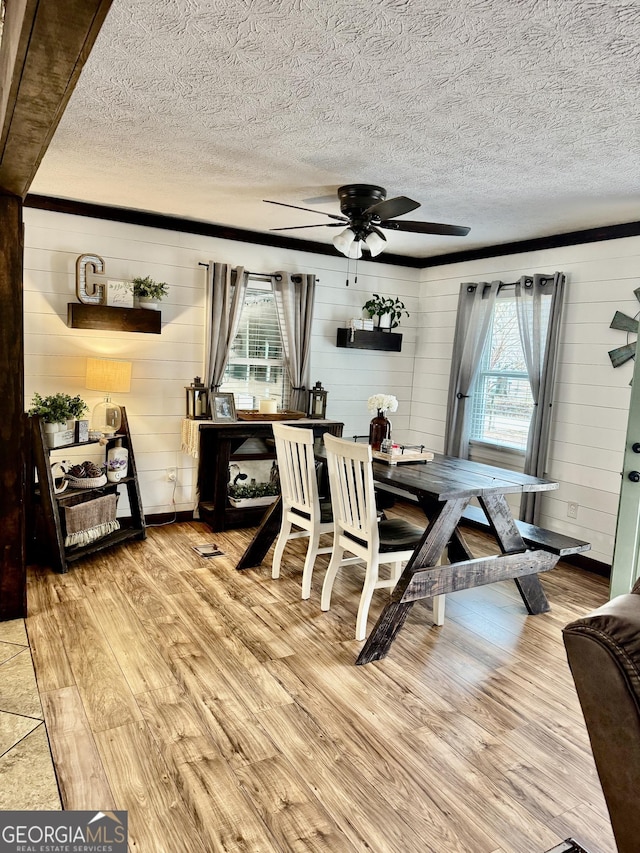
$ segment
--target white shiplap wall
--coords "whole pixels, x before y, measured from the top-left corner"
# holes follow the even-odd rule
[[[80,393],[92,407],[101,396],[84,389],[85,358],[97,354],[133,361],[132,392],[120,397],[129,414],[146,514],[172,511],[172,485],[166,481],[166,468],[177,467],[176,509],[185,511],[193,506],[195,468],[192,460],[180,452],[180,424],[184,409],[184,385],[202,372],[204,271],[197,263],[213,258],[259,271],[285,269],[319,275],[312,342],[311,381],[320,380],[329,392],[328,417],[345,422],[345,436],[367,433],[368,425],[367,396],[380,392],[397,394],[400,408],[392,418],[396,440],[419,441],[438,451],[443,447],[449,369],[459,286],[462,281],[500,279],[512,281],[524,272],[563,270],[568,280],[548,477],[559,480],[561,489],[544,497],[542,522],[548,527],[592,541],[592,558],[611,562],[630,391],[631,363],[614,371],[606,351],[626,342],[626,335],[608,328],[615,309],[635,316],[639,307],[632,291],[640,285],[640,237],[617,240],[418,270],[360,262],[357,281],[345,286],[346,260],[340,257],[317,255],[82,217],[25,209],[25,397],[28,407],[34,391]],[[71,330],[66,327],[67,302],[75,300],[75,261],[79,254],[94,252],[105,258],[108,273],[116,278],[147,274],[170,283],[170,295],[162,304],[162,335]],[[402,322],[403,346],[401,354],[339,349],[335,346],[336,328],[352,316],[361,316],[361,305],[375,292],[402,298],[412,316]],[[567,501],[579,503],[577,520],[566,517]]]
[[[345,422],[345,435],[367,433],[370,418],[365,399],[375,392],[396,393],[400,403],[394,422],[394,435],[406,441],[412,388],[419,270],[360,262],[357,285],[352,274],[349,287],[345,287],[346,259],[291,251],[70,215],[25,209],[25,397],[27,409],[36,390],[45,395],[58,392],[79,393],[92,408],[101,396],[84,388],[86,356],[99,355],[133,361],[131,393],[120,395],[118,402],[126,406],[133,439],[144,507],[147,515],[172,511],[173,485],[166,480],[166,468],[177,467],[176,510],[189,510],[193,505],[195,474],[194,460],[180,452],[180,427],[184,409],[184,387],[203,371],[205,269],[197,265],[212,258],[260,272],[282,269],[316,273],[319,278],[313,327],[311,381],[320,380],[328,391],[328,417]],[[68,329],[66,325],[67,303],[75,300],[75,263],[79,254],[96,253],[105,259],[107,273],[117,279],[147,275],[170,284],[169,297],[162,302],[162,335]],[[373,292],[402,298],[412,316],[401,325],[404,337],[402,354],[336,349],[336,328],[353,316],[361,316],[361,307]],[[99,452],[87,450],[57,454],[63,458],[97,458]],[[128,507],[123,499],[118,513],[125,514]]]
[[[443,447],[448,381],[459,287],[461,282],[494,279],[513,281],[526,272],[566,272],[567,284],[557,379],[554,420],[547,475],[560,483],[560,489],[544,495],[541,523],[549,528],[591,541],[592,549],[587,556],[610,564],[612,557],[629,402],[632,362],[613,370],[607,351],[627,342],[626,334],[608,328],[616,309],[634,317],[640,308],[633,292],[640,284],[640,237],[636,237],[435,267],[422,272],[420,317],[410,426],[416,439],[440,451]],[[567,502],[579,504],[577,520],[567,518]]]

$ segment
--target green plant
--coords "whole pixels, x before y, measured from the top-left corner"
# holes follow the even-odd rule
[[[147,275],[145,278],[137,277],[133,279],[134,295],[139,298],[150,298],[156,300],[160,300],[168,294],[168,285],[164,282],[156,282]]]
[[[81,419],[83,415],[88,409],[88,405],[81,399],[79,395],[75,395],[77,396],[70,398],[69,403],[70,417],[77,419]]]
[[[236,499],[241,499],[262,497],[269,496],[276,496],[280,494],[279,484],[275,482],[262,482],[260,483],[253,483],[249,485],[242,485],[230,484],[228,488],[228,495]]]
[[[45,397],[36,392],[32,401],[32,405],[27,414],[40,416],[45,423],[63,423],[72,418],[79,418],[89,407],[77,394],[74,398],[67,394],[59,393]]]
[[[390,328],[398,327],[403,313],[408,317],[410,316],[403,302],[399,298],[384,297],[374,293],[372,297],[364,304],[363,310],[367,312],[370,318],[377,316],[380,318],[385,315],[390,315],[391,319]]]

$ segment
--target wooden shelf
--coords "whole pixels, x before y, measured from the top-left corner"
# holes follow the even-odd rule
[[[402,334],[377,330],[353,330],[349,328],[338,328],[336,346],[344,348],[353,348],[394,352],[400,352],[402,344]]]
[[[51,453],[100,442],[94,441],[75,443],[52,449],[47,446],[43,423],[38,416],[31,417],[32,444],[30,505],[34,511],[34,536],[30,544],[34,552],[35,561],[53,566],[57,571],[66,572],[70,563],[88,555],[119,544],[133,538],[142,539],[146,538],[146,528],[139,488],[135,461],[125,408],[122,406],[122,425],[118,434],[109,438],[103,449],[105,456],[109,448],[118,440],[128,451],[128,475],[117,482],[107,481],[104,485],[87,488],[70,488],[56,494],[51,464]],[[90,501],[97,497],[118,492],[121,487],[127,492],[131,518],[122,522],[122,527],[86,545],[78,546],[65,546],[65,508]],[[37,485],[34,479],[37,472]]]
[[[272,447],[266,445],[273,441],[273,421],[239,421],[230,423],[204,423],[199,426],[200,448],[198,463],[198,486],[199,498],[198,509],[200,518],[216,532],[239,527],[258,525],[270,507],[231,507],[228,500],[229,465],[233,462],[262,459],[271,460],[277,457]],[[325,431],[340,437],[343,423],[322,419],[303,418],[288,422],[292,426],[311,429],[318,439]],[[249,438],[265,442],[265,448],[262,452],[242,453],[242,447]]]
[[[161,312],[155,310],[117,307],[100,305],[93,305],[76,302],[68,304],[67,327],[81,329],[123,331],[157,334],[161,334]]]

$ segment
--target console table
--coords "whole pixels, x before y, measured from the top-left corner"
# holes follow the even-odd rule
[[[199,517],[216,532],[232,528],[255,526],[259,524],[265,512],[265,507],[235,508],[229,504],[227,494],[230,463],[261,459],[276,459],[273,437],[272,421],[237,421],[232,423],[203,423],[199,425],[200,441],[197,482],[199,499],[198,504]],[[296,420],[279,421],[288,425],[313,430],[314,436],[319,437],[328,432],[339,437],[342,435],[343,423],[330,420],[301,418]],[[264,445],[264,450],[242,453],[242,447],[248,439],[260,439]]]

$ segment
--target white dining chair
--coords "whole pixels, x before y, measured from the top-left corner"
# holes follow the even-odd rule
[[[320,547],[319,540],[322,534],[333,534],[333,523],[330,500],[320,502],[314,451],[314,435],[312,430],[288,426],[277,422],[273,424],[282,498],[282,520],[280,532],[276,542],[272,564],[272,578],[279,578],[282,558],[286,546],[289,541],[305,537],[309,539],[302,576],[302,599],[310,598],[312,577],[315,562],[318,555],[331,553],[332,546]]]
[[[403,564],[412,556],[414,549],[424,534],[424,529],[398,518],[377,520],[371,449],[370,445],[358,444],[326,434],[324,440],[328,464],[330,486],[334,520],[334,544],[331,558],[323,584],[321,599],[321,610],[330,610],[331,595],[337,573],[340,567],[365,562],[366,570],[356,621],[356,640],[365,640],[368,614],[374,590],[395,587],[401,573]],[[435,624],[442,624],[444,619],[444,595],[433,598]],[[391,564],[391,577],[380,580],[379,575],[379,564]],[[345,551],[353,556],[345,557]]]

